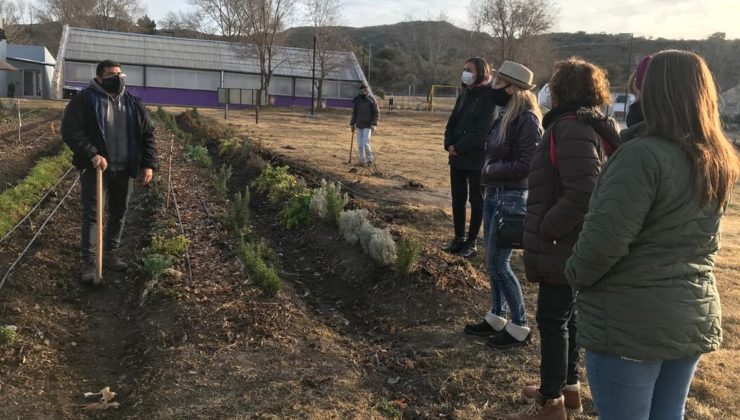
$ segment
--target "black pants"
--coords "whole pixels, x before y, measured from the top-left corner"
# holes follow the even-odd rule
[[[465,235],[466,210],[466,203],[469,199],[471,207],[471,216],[467,240],[474,241],[477,237],[481,226],[483,214],[483,197],[481,189],[481,172],[477,170],[464,170],[456,169],[451,167],[450,172],[453,218],[455,236],[460,238]]]
[[[120,245],[129,200],[133,186],[133,180],[126,171],[113,172],[107,169],[103,174],[103,193],[107,198],[108,209],[105,251],[115,251]],[[84,170],[81,175],[81,196],[83,215],[81,231],[81,257],[83,261],[91,262],[95,260],[97,241],[96,225],[97,221],[97,203],[96,170]]]
[[[543,283],[539,283],[538,303],[536,317],[541,338],[541,362],[540,373],[541,377],[540,390],[541,395],[547,399],[554,399],[560,396],[566,384],[577,384],[578,378],[579,348],[576,343],[576,328],[574,303],[574,293],[569,285],[555,285]]]

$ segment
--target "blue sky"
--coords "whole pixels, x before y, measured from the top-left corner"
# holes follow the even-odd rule
[[[740,0],[606,0],[577,1],[571,0],[554,0],[557,10],[557,22],[553,31],[574,32],[578,31],[616,33],[632,32],[637,35],[681,39],[702,39],[715,32],[725,32],[728,38],[740,38]],[[453,23],[462,27],[468,27],[470,1],[448,0],[344,0],[342,24],[356,27],[396,23],[410,18],[421,19],[445,12]],[[152,18],[159,19],[165,16],[168,11],[186,10],[189,6],[184,2],[167,2],[159,0],[142,0]],[[302,24],[297,18],[293,25]]]

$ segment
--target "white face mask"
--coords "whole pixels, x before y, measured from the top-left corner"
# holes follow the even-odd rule
[[[463,83],[468,86],[471,86],[474,82],[474,78],[473,73],[467,71],[463,71],[461,79]]]

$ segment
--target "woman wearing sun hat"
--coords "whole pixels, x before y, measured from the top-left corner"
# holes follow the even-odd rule
[[[487,268],[490,278],[492,297],[491,309],[480,323],[465,326],[465,333],[478,336],[490,336],[488,343],[492,348],[503,349],[524,345],[530,342],[530,330],[528,326],[520,283],[510,265],[512,249],[497,246],[496,221],[503,214],[525,214],[528,189],[528,177],[530,162],[542,133],[541,114],[535,95],[531,91],[533,87],[533,73],[524,65],[506,60],[495,74],[493,101],[501,109],[487,138],[485,160],[481,175],[482,183],[485,187],[484,214],[483,218]],[[511,320],[506,319],[507,309],[511,311]]]

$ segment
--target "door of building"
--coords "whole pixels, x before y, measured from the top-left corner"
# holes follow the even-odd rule
[[[42,97],[42,91],[41,72],[33,70],[23,70],[23,95],[26,97],[31,97],[38,98]]]

